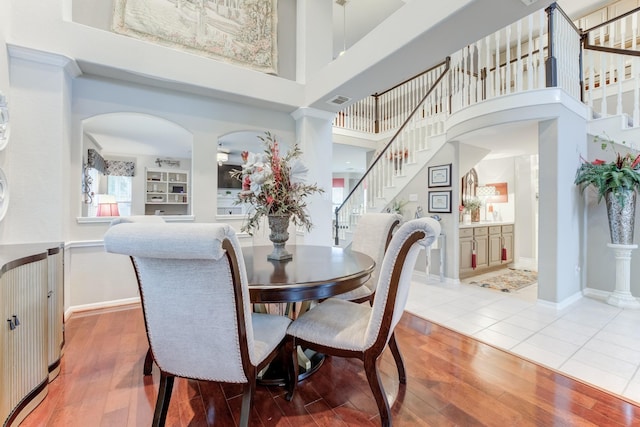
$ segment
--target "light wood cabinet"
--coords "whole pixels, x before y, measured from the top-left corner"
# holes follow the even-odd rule
[[[162,215],[186,215],[190,214],[189,172],[184,170],[146,169],[145,192],[145,215],[152,215],[157,214]]]
[[[501,262],[505,263],[512,263],[514,259],[513,255],[514,249],[514,225],[503,225],[502,228],[502,244],[506,255],[506,259]]]
[[[459,268],[459,277],[464,278],[483,273],[499,268],[513,261],[513,257],[514,237],[512,224],[504,225],[482,225],[460,228],[459,231],[459,253],[460,257]],[[475,253],[475,268],[472,262],[474,251]]]
[[[473,244],[474,246],[473,237],[473,228],[464,228],[459,230],[459,251],[460,255],[459,270],[459,274],[460,276],[472,274],[473,270],[472,262]]]
[[[0,421],[4,427],[17,426],[32,409],[43,400],[47,393],[49,380],[49,367],[59,362],[61,352],[62,322],[62,252],[59,244],[53,246],[31,245],[10,245],[0,246],[0,319],[3,323],[0,329]],[[55,352],[52,345],[56,345]]]
[[[499,265],[503,262],[501,261],[502,251],[502,237],[501,226],[490,226],[489,228],[488,251],[489,255],[488,266],[494,266]]]

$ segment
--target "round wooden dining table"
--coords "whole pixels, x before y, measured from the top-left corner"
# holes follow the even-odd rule
[[[282,261],[267,260],[267,255],[273,251],[273,246],[255,246],[242,248],[248,280],[251,303],[258,304],[286,303],[287,307],[284,314],[291,315],[295,310],[292,303],[303,302],[300,311],[305,311],[311,301],[325,299],[357,288],[368,280],[375,266],[375,261],[370,257],[362,253],[338,247],[302,245],[290,245],[286,249],[293,254],[293,259]],[[299,381],[305,379],[320,367],[324,359],[324,355],[298,347],[299,371]],[[272,363],[268,369],[259,376],[258,383],[265,385],[283,385],[285,380],[284,360],[287,356],[282,354],[281,363]]]
[[[369,256],[359,252],[331,246],[293,245],[287,246],[287,250],[292,253],[294,259],[282,261],[267,260],[267,255],[273,250],[273,246],[261,246],[243,247],[242,250],[248,278],[250,296],[252,303],[286,303],[325,299],[357,288],[367,281],[375,266],[375,261]]]

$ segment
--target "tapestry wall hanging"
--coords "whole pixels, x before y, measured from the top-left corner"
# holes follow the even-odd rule
[[[277,0],[115,0],[112,27],[114,32],[149,41],[173,48],[208,57],[268,73],[277,74]]]

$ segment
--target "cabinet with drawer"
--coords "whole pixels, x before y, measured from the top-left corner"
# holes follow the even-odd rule
[[[514,243],[513,224],[506,224],[502,225],[482,225],[459,228],[459,251],[460,255],[459,270],[459,277],[464,278],[479,274],[495,269],[500,268],[513,261],[513,249]]]

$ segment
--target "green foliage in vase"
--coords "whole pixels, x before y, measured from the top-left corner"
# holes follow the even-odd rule
[[[610,148],[615,153],[615,160],[608,162],[597,158],[590,162],[582,158],[582,163],[577,170],[575,178],[575,183],[583,192],[588,186],[592,186],[598,191],[598,202],[599,204],[607,192],[612,192],[622,204],[624,200],[624,193],[627,191],[637,191],[640,187],[640,154],[634,154],[628,153],[624,155],[616,151],[613,147],[613,142],[609,140],[603,140],[597,137],[595,141],[601,143],[600,148],[604,151]]]

